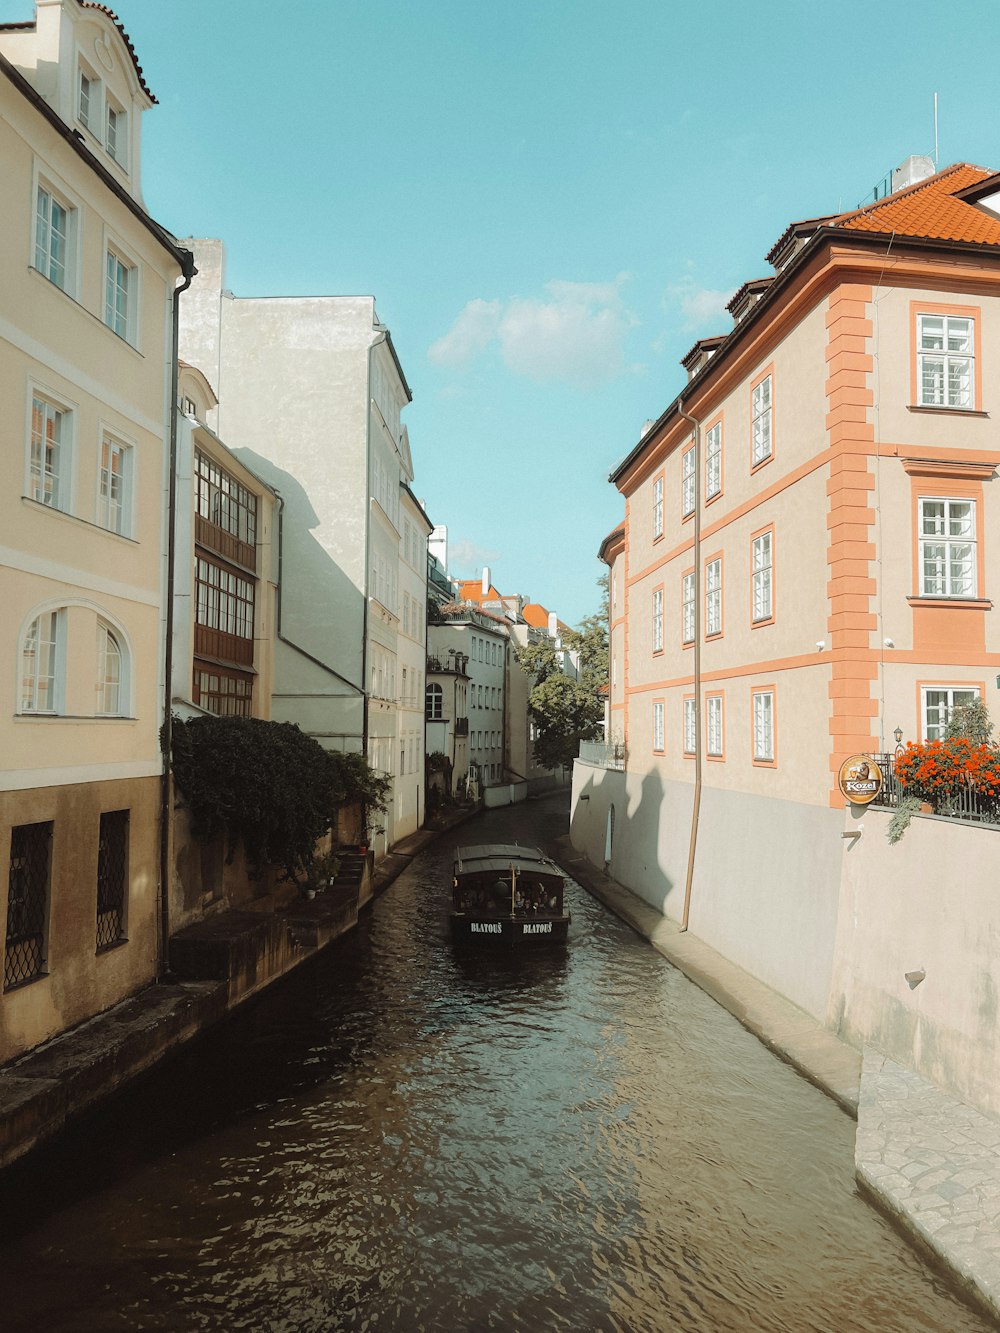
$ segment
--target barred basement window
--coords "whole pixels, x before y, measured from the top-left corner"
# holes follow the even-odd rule
[[[128,881],[128,843],[130,811],[126,810],[101,813],[100,822],[97,888],[96,947],[99,951],[124,941],[126,896]]]
[[[47,924],[50,887],[51,851],[53,823],[50,821],[13,827],[11,837],[4,978],[4,991],[11,990],[45,974]]]

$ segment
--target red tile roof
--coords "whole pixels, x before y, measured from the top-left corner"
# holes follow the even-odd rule
[[[482,590],[482,578],[467,580],[458,580],[459,593],[462,600],[479,604],[486,600],[494,601],[499,600],[501,596],[491,584],[488,592],[484,594]]]
[[[931,177],[896,192],[879,201],[833,219],[831,225],[849,230],[886,233],[959,242],[1000,245],[1000,220],[957,196],[960,192],[990,179],[994,173],[981,167],[966,163],[958,163],[948,167]]]
[[[541,604],[529,603],[522,608],[522,615],[526,623],[533,627],[548,630],[549,612]]]

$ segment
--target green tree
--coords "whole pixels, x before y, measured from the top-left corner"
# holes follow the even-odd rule
[[[601,733],[604,711],[604,697],[602,691],[608,679],[607,576],[598,581],[604,592],[602,614],[585,617],[577,630],[568,630],[564,636],[565,647],[578,651],[580,660],[579,677],[574,677],[563,670],[557,653],[548,640],[515,650],[518,664],[534,681],[529,697],[529,712],[536,727],[534,754],[536,762],[550,769],[571,765],[578,754],[580,741],[598,738]]]

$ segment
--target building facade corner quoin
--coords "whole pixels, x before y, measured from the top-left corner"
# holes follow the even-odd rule
[[[865,560],[867,578],[873,579],[872,560],[875,538],[875,511],[873,507],[875,434],[871,420],[873,399],[872,286],[850,278],[833,289],[828,297],[827,336],[826,427],[831,458],[828,485],[828,534],[827,561],[829,574],[827,640],[833,656],[829,721],[831,787],[830,804],[838,807],[844,803],[835,779],[842,763],[852,752],[878,750],[878,719],[873,711],[878,683],[870,673],[857,673],[856,664],[870,657],[869,638],[877,601],[877,589],[864,594],[864,609],[857,605],[856,585],[847,581],[847,575],[856,573],[858,558]],[[866,459],[864,468],[841,466],[846,455]],[[842,410],[847,406],[864,408],[863,412]]]

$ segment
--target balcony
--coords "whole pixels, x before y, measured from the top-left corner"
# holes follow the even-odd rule
[[[626,748],[623,742],[581,741],[578,758],[583,762],[602,768],[624,771],[626,767]]]
[[[445,657],[427,656],[427,673],[437,673],[454,674],[462,676],[467,676],[466,666],[469,658],[464,654],[460,653],[450,653]]]

